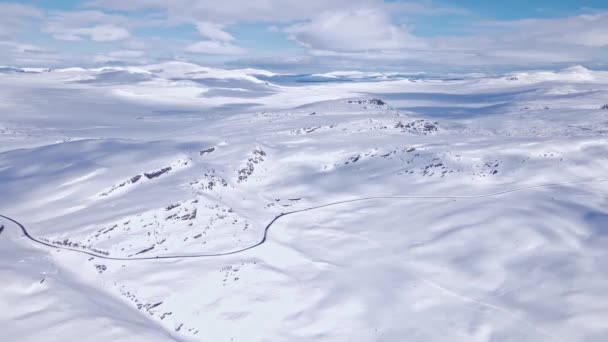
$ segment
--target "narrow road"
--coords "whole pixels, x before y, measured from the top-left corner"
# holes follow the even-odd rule
[[[542,188],[583,184],[600,183],[608,182],[608,178],[599,180],[544,184],[518,188],[487,194],[463,196],[378,196],[368,197],[339,201],[311,207],[282,213],[273,218],[265,227],[261,240],[253,245],[240,249],[228,252],[207,254],[164,255],[149,257],[133,257],[129,258],[108,256],[71,247],[55,245],[38,239],[32,236],[27,230],[24,225],[12,218],[2,215],[0,217],[5,219],[13,223],[20,228],[25,237],[36,244],[55,249],[66,250],[106,260],[125,261],[159,260],[168,259],[200,258],[228,256],[238,254],[253,249],[262,245],[267,241],[269,230],[277,221],[286,216],[344,204],[377,200],[390,200],[407,199],[430,200],[459,199],[477,199],[501,196],[507,194],[535,189]]]

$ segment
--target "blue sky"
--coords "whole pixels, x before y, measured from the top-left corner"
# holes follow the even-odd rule
[[[540,18],[565,17],[585,11],[594,9],[599,10],[608,8],[608,3],[603,0],[522,0],[496,1],[469,0],[456,0],[447,2],[448,3],[468,9],[482,17],[489,17],[495,19],[508,20],[529,18],[533,17]]]
[[[163,60],[186,60],[210,65],[263,67],[273,69],[333,69],[338,68],[419,70],[424,69],[465,70],[544,67],[578,64],[601,67],[608,56],[608,0],[519,0],[503,1],[457,0],[434,1],[426,0],[399,1],[367,0],[269,0],[265,1],[231,0],[46,0],[0,1],[0,64],[48,66],[152,63]]]

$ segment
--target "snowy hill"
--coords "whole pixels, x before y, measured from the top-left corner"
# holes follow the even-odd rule
[[[13,309],[0,312],[0,326],[9,340],[37,341],[51,334],[70,340],[86,334],[90,340],[167,341],[605,341],[608,337],[606,290],[608,158],[608,82],[608,74],[576,67],[554,72],[527,72],[452,80],[400,78],[394,73],[339,72],[312,76],[342,80],[294,85],[269,83],[275,74],[255,69],[224,70],[177,62],[131,68],[66,69],[35,73],[10,70],[0,75],[0,185],[0,254],[0,299]]]

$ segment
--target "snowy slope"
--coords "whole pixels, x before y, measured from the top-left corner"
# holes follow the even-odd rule
[[[0,314],[0,325],[11,340],[38,340],[43,336],[72,339],[72,334],[87,334],[91,340],[290,341],[605,341],[608,337],[606,289],[606,192],[608,188],[608,110],[601,109],[608,101],[608,74],[576,67],[554,72],[531,72],[453,80],[397,78],[353,72],[322,75],[359,81],[288,86],[261,80],[274,74],[258,70],[218,70],[185,63],[169,63],[134,68],[72,69],[0,73],[0,120],[0,214],[14,220],[0,218],[1,298],[15,309]],[[20,223],[35,241],[25,238]]]

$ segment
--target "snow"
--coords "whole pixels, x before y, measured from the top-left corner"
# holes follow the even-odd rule
[[[0,301],[12,309],[0,311],[0,327],[7,340],[34,341],[45,338],[144,341],[604,341],[608,339],[607,260],[608,118],[608,73],[576,67],[555,71],[529,71],[496,76],[470,75],[448,79],[405,76],[395,73],[337,72],[310,76],[340,79],[333,83],[275,84],[272,80],[280,75],[255,69],[223,70],[178,61],[145,66],[92,69],[76,68],[0,73],[0,215],[0,270]],[[26,238],[16,222],[21,223],[40,244]]]
[[[404,73],[388,72],[365,72],[353,70],[354,71],[336,71],[318,74],[309,75],[312,77],[321,77],[336,79],[354,80],[363,79],[379,79],[384,80],[397,77],[404,75],[410,75],[408,76],[419,75],[425,75],[425,72],[408,72]]]

